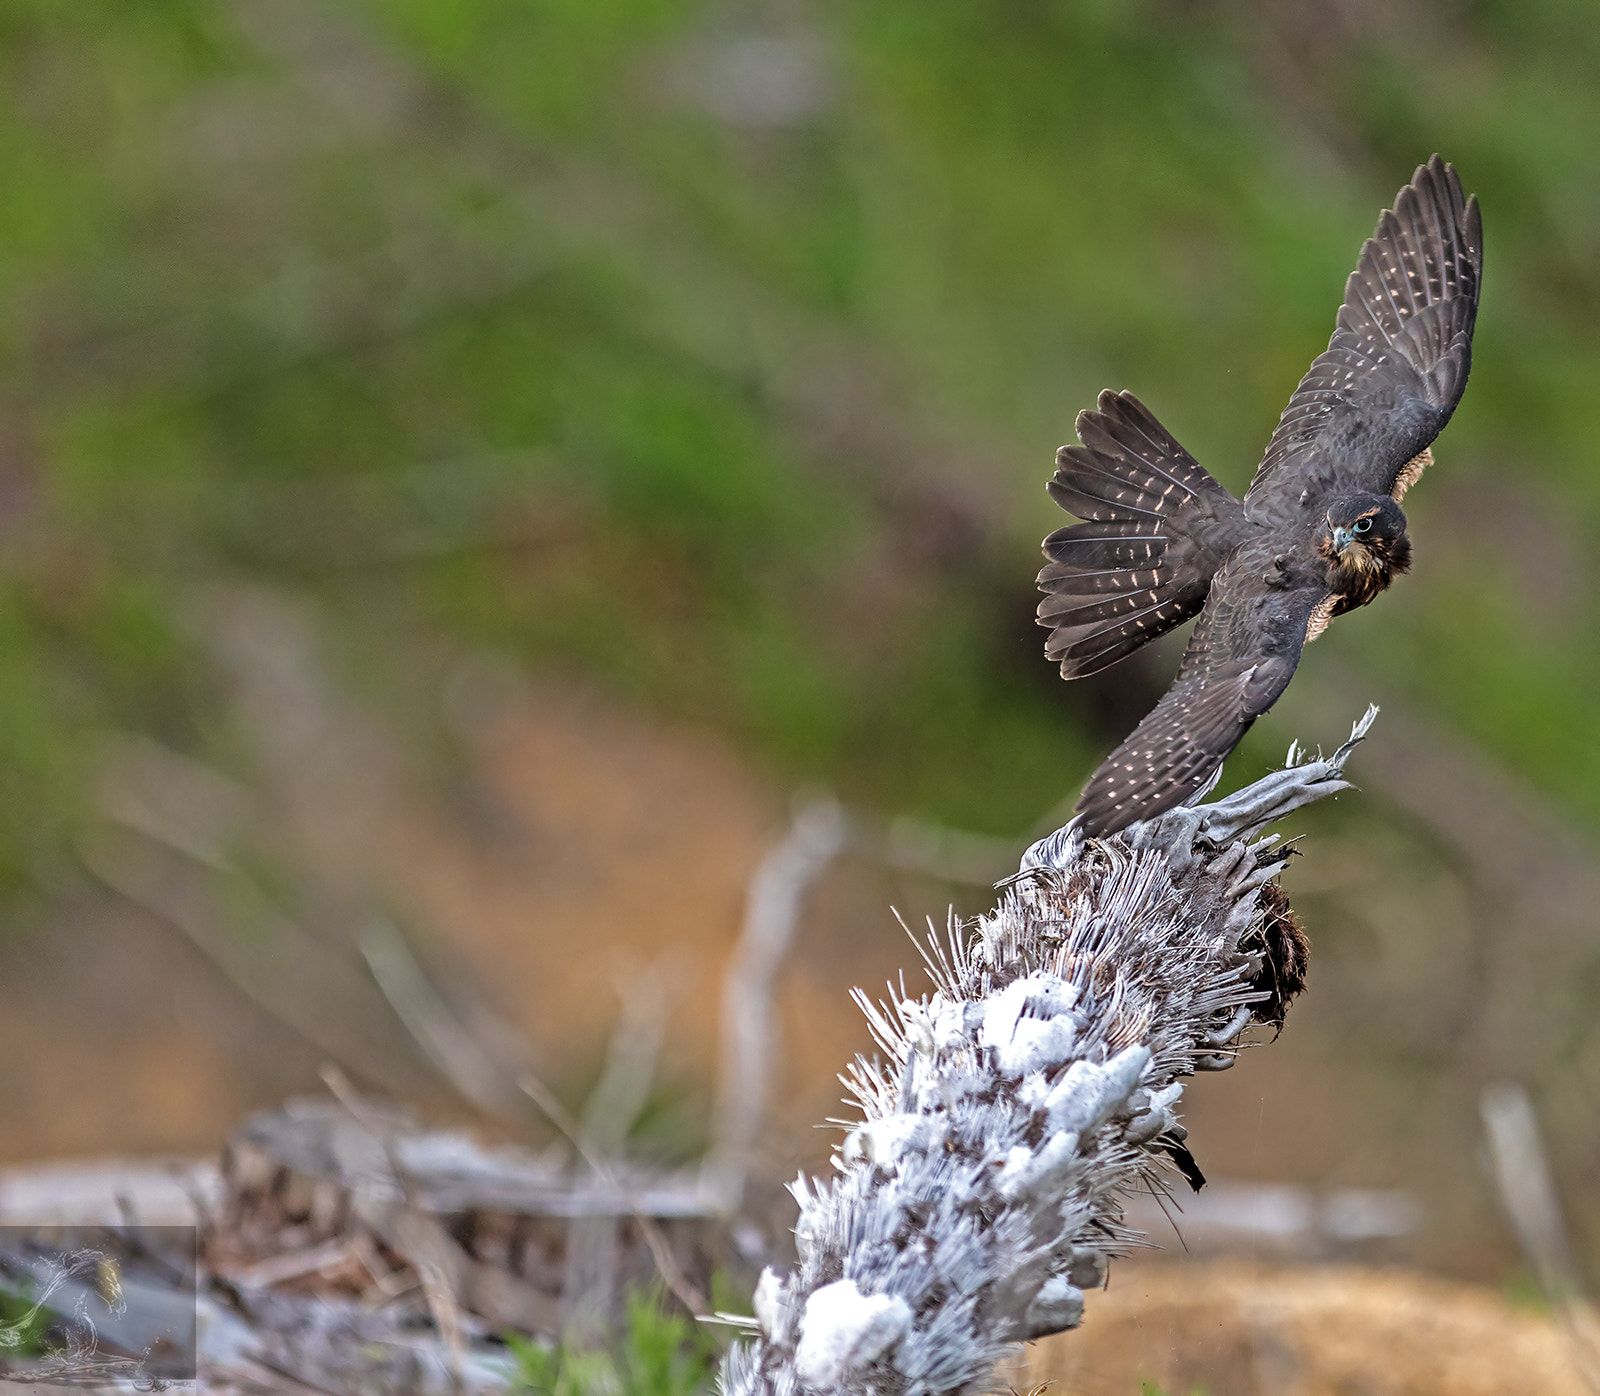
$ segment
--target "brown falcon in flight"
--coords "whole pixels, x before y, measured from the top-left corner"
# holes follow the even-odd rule
[[[1431,461],[1430,445],[1449,420],[1467,384],[1482,268],[1482,230],[1477,198],[1466,199],[1454,169],[1435,154],[1383,213],[1348,282],[1332,338],[1292,395],[1242,502],[1217,483],[1132,394],[1105,392],[1075,423],[1081,443],[1062,447],[1049,491],[1059,505],[1084,520],[1047,537],[1038,620],[1050,629],[1045,651],[1068,679],[1095,673],[1199,613],[1200,617],[1169,692],[1095,773],[1077,804],[1085,834],[1104,835],[1182,803],[1208,785],[1251,725],[1286,689],[1306,644],[1344,611],[1367,604],[1410,564],[1411,547],[1399,501]]]

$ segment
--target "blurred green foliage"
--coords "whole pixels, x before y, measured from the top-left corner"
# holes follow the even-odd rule
[[[628,1295],[626,1324],[611,1350],[587,1350],[563,1344],[549,1346],[515,1337],[509,1340],[518,1368],[512,1390],[540,1396],[695,1396],[711,1391],[718,1350],[705,1331],[683,1314],[671,1312],[657,1298],[637,1290]]]
[[[15,1359],[34,1359],[46,1356],[51,1352],[46,1336],[52,1324],[58,1321],[58,1316],[23,1296],[0,1291],[0,1354],[4,1355],[5,1366]]]
[[[1306,668],[1358,654],[1377,694],[1399,694],[1519,765],[1591,824],[1600,822],[1600,717],[1592,584],[1600,282],[1600,11],[1554,1],[1247,6],[1224,0],[890,0],[762,6],[662,0],[16,0],[0,22],[0,771],[0,876],[12,890],[52,884],[86,798],[96,733],[131,727],[192,751],[227,744],[226,704],[189,619],[205,588],[246,577],[315,596],[349,645],[352,681],[400,713],[424,711],[447,655],[478,647],[593,676],[630,699],[733,727],[789,778],[823,778],[854,798],[1011,833],[1057,802],[1160,684],[1147,668],[1080,691],[1054,680],[1030,617],[1036,539],[1059,521],[1040,488],[1074,414],[1103,386],[1131,386],[1225,483],[1241,489],[1285,398],[1324,338],[1360,240],[1414,164],[1440,149],[1484,200],[1489,265],[1473,383],[1414,507],[1418,574],[1317,647]]]

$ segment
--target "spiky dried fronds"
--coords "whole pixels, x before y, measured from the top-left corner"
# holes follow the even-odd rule
[[[1289,856],[1262,828],[1295,809],[1343,789],[1342,765],[1375,716],[1371,709],[1334,756],[1291,765],[1216,804],[1177,809],[1111,838],[1085,841],[1071,825],[1030,848],[995,909],[965,938],[955,930],[926,950],[937,991],[876,1006],[857,994],[885,1058],[853,1066],[849,1084],[865,1115],[834,1159],[840,1176],[828,1184],[797,1180],[799,1270],[783,1278],[765,1271],[755,1297],[757,1340],[731,1349],[721,1375],[728,1396],[820,1391],[883,1396],[952,1396],[987,1389],[997,1361],[1017,1343],[1078,1324],[1085,1287],[1102,1282],[1108,1258],[1139,1239],[1124,1223],[1123,1202],[1134,1190],[1165,1186],[1185,1135],[1175,1111],[1186,1076],[1229,1066],[1253,1013],[1279,1015],[1300,940],[1285,932],[1286,902],[1266,890]]]

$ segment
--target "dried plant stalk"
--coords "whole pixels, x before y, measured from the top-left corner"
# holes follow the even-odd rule
[[[1347,788],[1342,766],[1377,714],[1371,708],[1331,758],[1298,761],[1215,804],[1176,809],[1109,839],[1084,841],[1071,824],[1029,849],[996,908],[965,938],[955,926],[924,950],[937,991],[875,1005],[857,993],[884,1057],[855,1063],[847,1083],[865,1118],[844,1140],[831,1183],[797,1180],[799,1270],[785,1277],[764,1271],[755,1296],[755,1338],[730,1349],[720,1376],[727,1396],[808,1391],[949,1396],[989,1389],[996,1363],[1021,1343],[1080,1323],[1084,1289],[1103,1281],[1108,1259],[1139,1240],[1124,1220],[1123,1201],[1135,1190],[1167,1187],[1175,1166],[1198,1181],[1176,1110],[1186,1076],[1229,1066],[1251,1021],[1281,1023],[1285,1004],[1303,982],[1304,942],[1275,879],[1290,855],[1264,827],[1305,805]]]

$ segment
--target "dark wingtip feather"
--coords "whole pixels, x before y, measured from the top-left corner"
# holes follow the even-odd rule
[[[1092,676],[1114,665],[1140,647],[1145,642],[1142,636],[1088,656],[1060,658],[1058,662],[1061,678],[1068,680]],[[1055,656],[1047,653],[1047,658],[1054,660]]]

